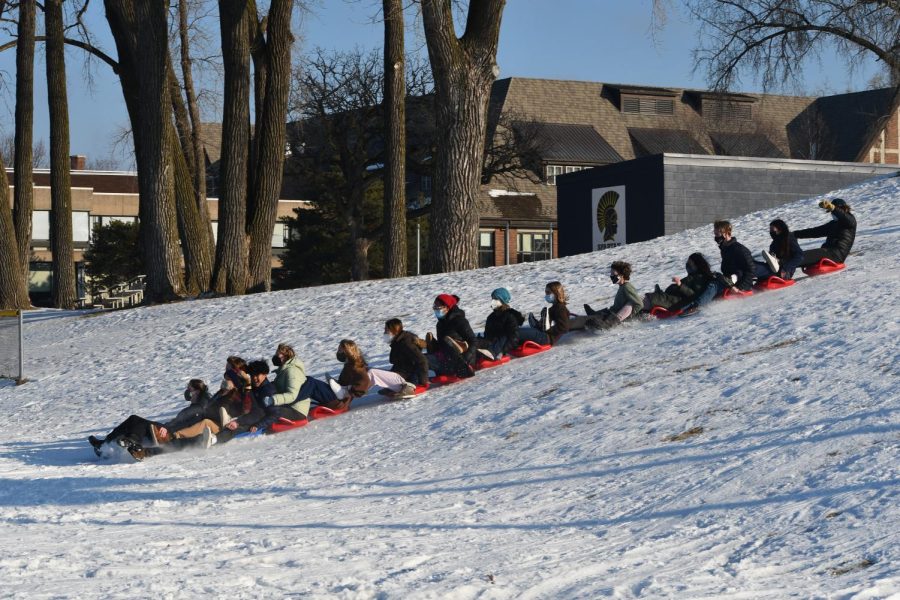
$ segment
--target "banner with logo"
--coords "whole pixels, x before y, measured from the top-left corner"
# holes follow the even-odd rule
[[[612,187],[592,189],[593,250],[599,250],[624,245],[626,241],[626,203],[625,185]]]

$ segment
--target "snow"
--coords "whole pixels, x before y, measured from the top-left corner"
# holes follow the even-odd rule
[[[602,306],[615,295],[606,268],[614,258],[632,262],[636,287],[643,292],[681,272],[688,253],[698,250],[719,259],[709,227],[612,250],[538,263],[389,281],[373,281],[89,315],[33,318],[26,326],[28,384],[0,389],[0,580],[4,597],[265,597],[293,595],[314,598],[900,598],[900,474],[900,416],[897,307],[900,177],[876,180],[839,192],[853,207],[860,227],[847,270],[741,300],[716,303],[695,317],[629,325],[598,335],[572,333],[552,351],[479,373],[475,378],[402,403],[364,397],[348,414],[282,434],[133,462],[97,460],[84,438],[106,432],[131,413],[163,418],[180,409],[185,381],[197,375],[216,385],[228,354],[269,358],[280,341],[294,343],[310,374],[337,373],[334,351],[341,337],[356,338],[374,366],[387,365],[387,348],[381,339],[384,319],[398,316],[420,336],[433,327],[430,302],[438,292],[457,293],[475,328],[483,325],[494,286],[508,286],[516,308],[539,310],[546,281],[562,280],[578,313],[582,302]],[[820,224],[826,218],[811,199],[734,220],[737,238],[755,251],[768,246],[768,221],[780,216],[794,229]]]

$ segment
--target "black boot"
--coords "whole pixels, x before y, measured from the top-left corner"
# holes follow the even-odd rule
[[[588,304],[584,304],[583,307],[585,311],[585,314],[589,316],[594,314],[598,312],[591,308]]]
[[[101,447],[104,441],[92,435],[87,438],[92,447],[94,452],[97,456],[101,456]]]

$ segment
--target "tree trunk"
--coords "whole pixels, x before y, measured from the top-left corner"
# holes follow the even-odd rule
[[[27,293],[26,282],[22,275],[12,215],[9,206],[9,186],[5,166],[0,155],[0,309],[28,308],[30,304]]]
[[[285,126],[290,85],[291,49],[293,38],[290,27],[293,0],[273,0],[269,12],[265,45],[260,52],[255,52],[257,71],[264,80],[257,86],[262,89],[256,93],[257,101],[262,103],[256,105],[257,124],[255,135],[252,187],[248,203],[248,230],[250,238],[249,259],[249,292],[269,291],[271,287],[271,241],[277,214],[278,202],[281,190],[286,142]]]
[[[219,0],[220,20],[224,73],[224,101],[220,169],[219,219],[216,258],[213,277],[215,290],[237,296],[246,292],[248,281],[248,242],[246,228],[249,121],[250,55],[249,51],[250,13],[246,2],[240,1]]]
[[[384,273],[387,278],[405,277],[407,273],[406,258],[407,254],[406,225],[405,170],[406,147],[405,104],[406,89],[405,78],[404,30],[403,5],[402,0],[383,0],[383,10],[385,34],[384,49],[384,102],[385,159],[384,202]]]
[[[353,281],[363,281],[369,279],[369,267],[368,252],[372,243],[367,237],[358,237],[360,232],[354,231],[352,235],[353,241],[353,257],[351,269],[351,276]]]
[[[188,115],[174,70],[168,65],[169,89],[175,120],[175,125],[170,132],[170,142],[174,151],[169,154],[169,165],[173,167],[174,179],[174,199],[178,220],[178,228],[185,265],[185,290],[190,296],[208,291],[210,287],[214,256],[214,246],[212,232],[207,209],[205,198],[202,204],[197,203],[196,196],[195,179],[191,176],[196,166],[192,161],[196,158],[192,149],[191,130]]]
[[[47,0],[45,4],[46,60],[50,129],[50,175],[51,197],[50,227],[51,249],[53,257],[52,269],[53,305],[58,308],[69,309],[74,308],[76,300],[76,286],[73,241],[69,151],[69,128],[64,47],[62,0]]]
[[[33,208],[33,138],[35,19],[35,0],[21,0],[19,4],[19,14],[16,59],[15,147],[14,168],[14,202],[13,217],[22,275],[26,291],[29,287]]]
[[[141,66],[139,77],[138,129],[141,142],[137,153],[138,177],[140,200],[140,244],[147,274],[145,297],[148,302],[167,302],[178,298],[182,293],[182,268],[178,247],[177,227],[173,175],[169,160],[175,149],[171,134],[171,112],[168,64],[167,12],[164,4],[150,0],[136,0],[134,7],[136,30],[136,60]]]
[[[464,36],[457,38],[454,29],[451,3],[441,0],[422,0],[422,10],[427,46],[435,83],[436,127],[444,136],[435,153],[435,167],[431,217],[430,254],[433,270],[440,272],[475,268],[477,264],[477,246],[478,218],[477,201],[484,151],[490,88],[496,73],[496,56],[501,18],[505,0],[484,0],[470,3]]]
[[[189,36],[187,16],[187,0],[179,0],[179,21],[180,53],[182,76],[191,128],[191,151],[194,159],[188,161],[188,165],[192,167],[192,182],[196,202],[201,211],[201,216],[209,220],[209,216],[206,199],[206,167],[201,140],[202,127],[199,108],[192,73],[192,64],[189,49]]]

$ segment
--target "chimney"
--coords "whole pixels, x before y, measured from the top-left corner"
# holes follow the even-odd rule
[[[74,171],[75,170],[86,170],[86,156],[82,155],[70,155],[70,169]]]

